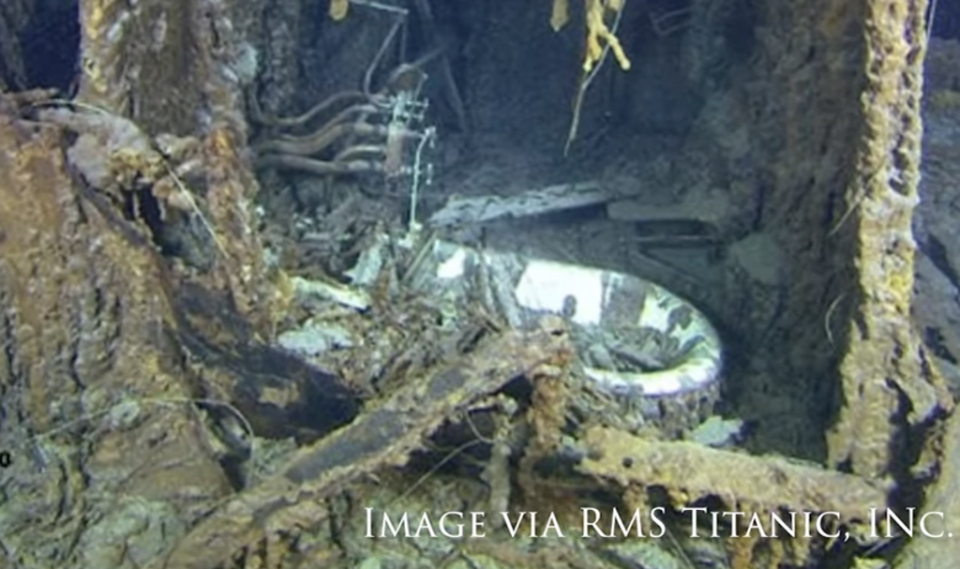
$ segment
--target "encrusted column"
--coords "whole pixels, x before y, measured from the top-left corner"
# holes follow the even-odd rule
[[[853,239],[856,286],[842,301],[851,307],[845,312],[846,344],[840,367],[842,407],[835,427],[828,438],[830,463],[870,478],[896,475],[909,467],[918,450],[910,433],[929,423],[939,410],[951,405],[941,380],[930,366],[911,320],[915,242],[910,224],[918,196],[921,131],[920,104],[925,35],[926,2],[906,0],[866,0],[863,22],[866,44],[864,67],[865,83],[859,111],[862,120],[861,135],[856,150],[856,175],[844,190],[845,211],[831,231],[842,241]]]
[[[243,109],[242,89],[253,79],[257,65],[256,52],[238,33],[231,19],[229,2],[217,0],[143,0],[133,3],[116,0],[80,0],[82,73],[78,101],[130,118],[150,135],[167,134],[199,138],[203,164],[202,179],[194,181],[204,192],[193,191],[201,214],[209,221],[203,225],[213,230],[206,248],[212,280],[204,284],[227,290],[239,311],[253,322],[260,335],[270,335],[273,316],[273,287],[269,284],[258,234],[253,229],[252,200],[260,189],[242,152],[246,145],[247,132]]]

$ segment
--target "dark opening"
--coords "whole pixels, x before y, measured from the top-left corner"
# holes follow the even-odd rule
[[[22,54],[27,83],[24,88],[56,88],[65,92],[71,87],[76,75],[80,38],[80,27],[77,0],[38,0],[29,23],[20,35]]]
[[[947,39],[960,39],[960,4],[946,0],[938,0],[935,2],[931,1],[928,8],[929,13],[927,19],[932,18],[932,23],[931,36]]]

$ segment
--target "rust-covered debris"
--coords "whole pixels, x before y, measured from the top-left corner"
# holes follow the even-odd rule
[[[348,426],[314,444],[299,449],[274,477],[236,496],[207,518],[181,542],[167,561],[169,567],[213,567],[229,558],[234,553],[263,539],[274,544],[281,538],[292,548],[297,538],[296,529],[326,523],[328,515],[315,504],[340,492],[358,478],[391,466],[402,466],[425,439],[447,420],[458,417],[481,399],[497,391],[512,379],[527,374],[533,375],[541,366],[564,366],[569,355],[563,323],[545,321],[542,329],[525,333],[510,332],[486,342],[461,361],[445,364],[424,378],[417,378],[376,405]],[[305,507],[311,513],[304,519]],[[282,545],[277,554],[283,556]]]
[[[159,259],[141,228],[123,220],[119,210],[98,208],[86,195],[82,181],[68,166],[62,126],[19,118],[17,102],[4,96],[6,111],[0,118],[0,294],[3,306],[0,332],[6,355],[0,364],[3,415],[0,443],[17,458],[2,474],[6,497],[2,514],[4,556],[15,566],[122,566],[125,557],[144,564],[164,549],[164,533],[185,531],[184,519],[197,515],[229,492],[229,483],[204,434],[202,413],[188,402],[199,396],[198,377],[187,369],[176,333],[176,321]],[[141,530],[124,532],[111,529],[119,516],[138,520]]]
[[[786,414],[749,417],[762,431],[752,447],[769,451],[772,440],[821,458],[821,464],[690,443],[686,419],[626,424],[617,413],[625,403],[588,385],[566,321],[546,316],[535,330],[515,325],[492,310],[503,290],[465,299],[457,329],[439,327],[451,310],[437,284],[434,297],[414,292],[409,280],[432,233],[396,236],[383,204],[362,195],[349,179],[323,186],[327,195],[349,194],[297,242],[258,213],[256,203],[283,203],[276,195],[261,195],[261,180],[278,194],[289,189],[270,173],[255,177],[244,100],[264,87],[272,114],[292,85],[277,85],[289,56],[257,63],[255,42],[286,50],[289,38],[213,0],[80,0],[81,41],[79,92],[69,101],[43,90],[0,95],[0,447],[14,460],[0,471],[0,557],[16,567],[312,567],[316,566],[689,567],[700,546],[715,566],[733,569],[834,566],[942,567],[946,545],[918,538],[894,561],[900,542],[863,531],[871,507],[956,512],[957,420],[941,423],[954,406],[910,321],[914,245],[910,230],[919,173],[919,104],[925,6],[899,0],[770,2],[755,14],[767,24],[756,32],[761,50],[742,104],[763,170],[764,197],[746,199],[752,187],[740,179],[705,212],[723,218],[738,203],[754,203],[758,223],[773,228],[761,239],[739,241],[786,252],[774,276],[730,296],[743,302],[712,308],[748,339],[762,338],[776,357],[742,368],[730,400],[757,410],[771,389],[792,396]],[[366,539],[361,521],[367,504],[389,514],[429,509],[434,505],[491,513],[553,511],[568,525],[585,505],[628,510],[650,508],[829,513],[850,539],[728,538],[700,544],[678,538],[668,546],[630,537],[613,542],[519,539],[492,523],[489,541]],[[0,76],[22,82],[22,58],[9,30],[22,25],[30,2],[16,2],[0,12]],[[707,400],[653,402],[639,417],[714,406],[716,393]],[[361,10],[339,1],[330,5],[335,20],[362,28]],[[291,24],[300,7],[278,1],[268,19]],[[561,209],[547,191],[540,206],[503,209],[524,214]],[[585,2],[616,17],[623,2]],[[566,2],[554,2],[555,27],[568,18]],[[270,85],[256,85],[256,73],[266,66]],[[689,529],[674,518],[668,525],[676,536]],[[739,320],[738,306],[762,311]],[[631,70],[644,67],[644,59],[631,55]],[[628,31],[613,30],[627,46]],[[778,290],[783,277],[796,286]]]

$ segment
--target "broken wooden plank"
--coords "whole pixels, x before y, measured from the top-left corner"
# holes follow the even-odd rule
[[[428,223],[435,227],[484,222],[502,218],[531,216],[601,204],[623,197],[616,191],[604,187],[597,181],[555,185],[510,196],[485,196],[450,199],[446,206],[432,215]]]
[[[671,442],[653,441],[613,429],[594,427],[587,432],[584,441],[589,449],[588,457],[578,468],[582,473],[614,482],[626,489],[632,485],[664,487],[672,496],[684,496],[689,503],[710,495],[723,499],[730,509],[757,507],[772,510],[782,509],[788,512],[836,512],[841,524],[856,526],[865,522],[872,508],[885,508],[889,489],[881,482],[869,481],[861,477],[782,457],[760,457],[710,448],[691,442]]]
[[[696,220],[709,225],[720,226],[734,213],[727,194],[719,191],[688,191],[681,202],[668,204],[652,204],[639,198],[630,198],[612,201],[607,204],[607,215],[611,220],[641,222],[656,222],[686,220]]]
[[[228,561],[233,553],[256,543],[264,537],[279,532],[296,532],[304,523],[304,511],[309,510],[309,525],[321,524],[327,515],[319,500],[341,490],[361,476],[374,473],[383,467],[403,465],[415,449],[441,425],[483,397],[497,391],[513,378],[526,374],[542,365],[566,365],[573,353],[563,323],[558,319],[546,318],[539,329],[532,331],[511,330],[488,341],[453,365],[445,365],[426,378],[413,378],[383,402],[333,434],[299,450],[278,474],[258,485],[235,496],[197,526],[180,542],[167,560],[165,567],[208,569]]]

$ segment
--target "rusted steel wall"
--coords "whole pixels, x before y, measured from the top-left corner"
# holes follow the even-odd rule
[[[774,233],[789,260],[789,289],[783,313],[763,349],[780,355],[769,368],[749,377],[742,393],[773,391],[790,395],[791,407],[772,410],[763,446],[823,459],[869,477],[885,475],[911,458],[890,441],[905,441],[904,435],[946,403],[943,390],[924,364],[919,343],[909,320],[913,269],[910,218],[916,202],[920,129],[919,108],[924,2],[820,0],[806,3],[776,2],[766,5],[758,38],[763,48],[754,72],[764,85],[755,90],[760,101],[754,132],[758,146],[766,150],[761,225]],[[835,425],[827,443],[822,433]]]
[[[34,4],[33,0],[6,0],[0,13],[0,91],[7,89],[23,89],[27,83],[27,71],[24,64],[24,53],[18,36],[29,23]]]
[[[13,457],[12,466],[4,470],[2,482],[6,496],[0,520],[4,559],[14,566],[108,567],[131,566],[122,550],[131,545],[135,565],[161,554],[169,537],[183,531],[183,522],[230,491],[228,481],[204,435],[201,417],[188,401],[198,389],[173,335],[173,313],[163,290],[159,261],[143,234],[125,230],[83,195],[82,185],[67,172],[62,146],[64,134],[60,127],[21,120],[0,112],[0,347],[0,447]],[[125,520],[137,519],[135,535],[120,529]],[[125,547],[103,546],[112,541]],[[98,540],[97,534],[114,536]]]

